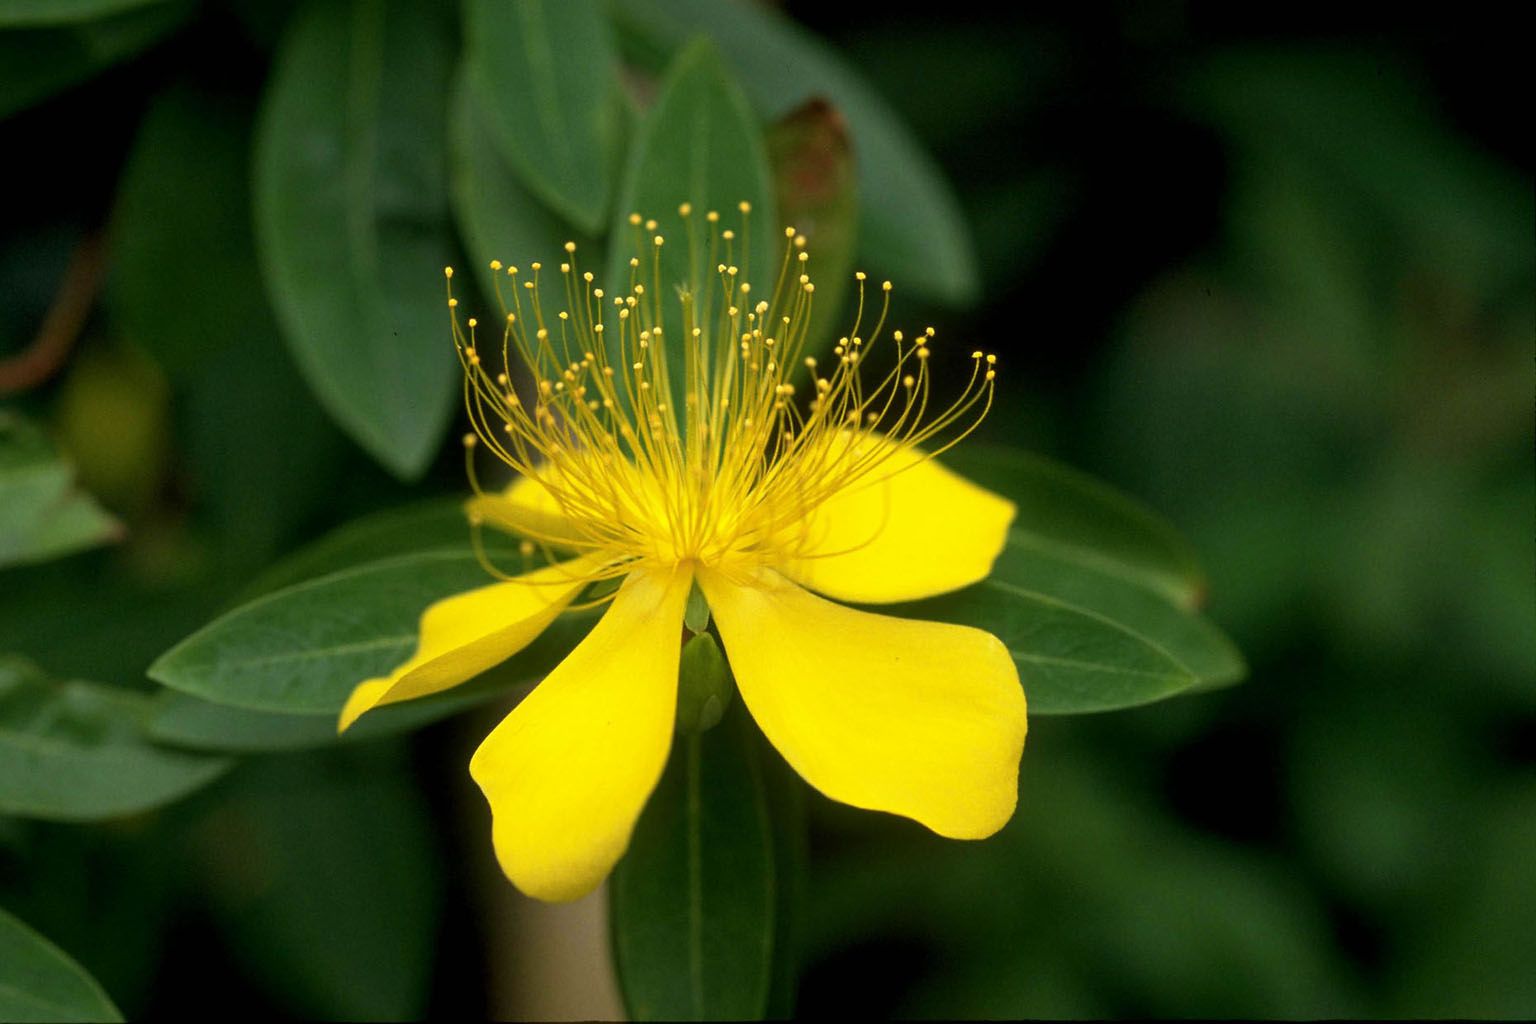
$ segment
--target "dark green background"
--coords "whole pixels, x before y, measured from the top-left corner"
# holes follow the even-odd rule
[[[875,5],[788,4],[789,12],[826,36],[914,125],[953,180],[979,249],[981,299],[973,309],[931,306],[899,288],[900,316],[1000,352],[1006,372],[985,436],[1056,455],[1147,500],[1193,539],[1211,576],[1207,611],[1245,650],[1252,677],[1238,688],[1110,715],[1034,720],[1023,768],[1020,813],[998,839],[973,845],[942,842],[913,825],[808,800],[813,825],[801,1013],[994,1016],[1529,1016],[1536,1012],[1536,556],[1532,459],[1533,215],[1529,131],[1514,104],[1525,88],[1515,33],[1466,5],[1419,22],[1293,8],[1274,24],[1208,4],[1124,4],[1077,16],[1041,9],[990,22]],[[0,902],[76,955],[129,1014],[207,1011],[357,1017],[486,1011],[481,928],[464,767],[479,720],[444,722],[406,741],[245,762],[217,785],[157,815],[91,828],[0,820]],[[399,485],[329,424],[278,347],[253,264],[216,280],[219,317],[181,330],[218,343],[147,359],[139,336],[187,315],[173,291],[149,309],[107,299],[62,375],[11,404],[51,426],[91,487],[133,530],[129,545],[0,574],[0,649],[22,651],[55,673],[136,685],[145,665],[240,591],[275,556],[358,514],[424,494],[462,491],[462,457],[447,445],[421,485]],[[186,86],[220,126],[195,153],[239,155],[288,4],[207,3],[179,29],[130,62],[0,123],[7,195],[0,244],[0,356],[27,343],[80,231],[111,222],[125,173],[174,206],[199,160],[150,169],[127,162],[150,96]],[[238,237],[208,260],[250,259]]]

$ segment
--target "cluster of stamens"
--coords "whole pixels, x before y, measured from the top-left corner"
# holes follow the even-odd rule
[[[760,563],[796,557],[815,546],[807,531],[811,512],[840,490],[878,481],[891,456],[947,435],[930,457],[962,439],[985,417],[993,396],[996,356],[974,351],[969,382],[959,396],[930,417],[932,327],[914,336],[889,332],[893,363],[871,386],[860,370],[882,343],[892,284],[881,283],[879,314],[867,332],[866,274],[858,273],[855,324],[822,362],[806,351],[814,291],[805,237],[788,227],[774,287],[767,299],[754,294],[745,266],[750,207],[741,203],[741,236],[707,212],[707,240],[700,238],[690,205],[678,208],[685,227],[691,280],[663,280],[663,238],[655,221],[631,215],[637,245],[624,294],[610,295],[577,265],[574,242],[559,265],[565,304],[550,317],[540,292],[545,266],[531,262],[528,274],[495,260],[490,263],[503,316],[500,342],[490,367],[478,341],[485,329],[474,317],[461,325],[448,267],[448,302],[473,433],[464,436],[472,484],[481,492],[472,451],[481,443],[514,471],[540,481],[559,508],[563,525],[557,531],[533,517],[517,526],[536,545],[608,555],[596,576],[618,576],[642,562]]]

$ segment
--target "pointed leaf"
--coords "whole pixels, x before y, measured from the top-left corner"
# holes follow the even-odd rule
[[[122,527],[87,494],[74,487],[74,469],[54,451],[41,431],[15,414],[0,409],[0,568],[10,565],[43,561],[114,540],[120,536]]]
[[[862,200],[859,253],[870,269],[896,279],[901,287],[955,304],[973,301],[977,291],[977,256],[957,199],[932,157],[884,99],[830,46],[761,4],[715,0],[609,0],[621,31],[633,38],[625,44],[669,53],[694,33],[706,32],[728,59],[758,110],[768,117],[778,117],[815,96],[827,97],[847,118],[858,163],[859,194]]]
[[[490,129],[490,140],[528,188],[585,231],[595,234],[604,223],[612,193],[616,151],[621,127],[616,54],[608,23],[596,0],[466,0],[466,60],[470,83]]]
[[[488,584],[489,576],[473,552],[461,549],[401,556],[338,572],[279,590],[225,614],[163,654],[149,669],[149,676],[170,687],[210,701],[258,711],[323,714],[337,713],[357,683],[386,673],[414,653],[420,615],[435,600]],[[504,664],[519,679],[538,678],[572,648],[591,621],[585,615],[563,615],[531,646]]]
[[[1105,617],[998,578],[990,579],[950,595],[901,606],[898,615],[974,626],[996,635],[1008,648],[1018,666],[1031,714],[1064,714],[1111,710],[1152,702],[1190,688],[1198,682],[1194,674],[1155,643]]]
[[[650,266],[654,235],[662,235],[661,272],[664,294],[657,296],[669,337],[682,338],[680,307],[671,283],[681,283],[703,302],[712,302],[720,286],[715,266],[709,265],[710,233],[706,212],[719,211],[721,228],[736,230],[735,259],[758,294],[767,299],[777,270],[775,249],[782,237],[780,221],[774,209],[772,181],[760,128],[742,93],[707,40],[699,40],[684,49],[670,67],[656,103],[643,123],[631,152],[611,237],[606,286],[610,294],[628,294],[631,275],[629,260],[639,252],[643,267]],[[669,375],[678,409],[684,377],[684,345],[668,345]],[[629,223],[633,212],[658,221],[657,231],[645,231]],[[747,249],[743,251],[740,202],[750,203]],[[693,212],[686,225],[678,207],[691,203]],[[612,331],[609,345],[617,346],[620,332]],[[701,312],[699,322],[711,322]]]
[[[131,815],[177,799],[217,778],[231,763],[225,759],[197,756],[154,746],[145,736],[143,726],[150,699],[144,695],[92,683],[55,681],[22,659],[0,658],[0,813],[62,821],[86,821]]]
[[[1236,683],[1247,673],[1243,658],[1231,641],[1202,615],[1175,605],[1157,591],[1093,563],[1073,559],[1034,535],[1014,531],[990,577],[1062,601],[1115,623],[1160,648],[1186,669],[1201,689]]]
[[[496,148],[485,107],[461,68],[454,87],[450,117],[451,191],[455,219],[482,288],[484,301],[491,302],[506,279],[488,267],[493,259],[507,266],[525,265],[532,261],[556,261],[561,257],[563,243],[572,239],[572,231],[517,180]],[[554,289],[544,293],[546,300],[558,296]]]
[[[37,1022],[60,1021],[117,1022],[124,1018],[98,983],[76,962],[41,935],[4,910],[0,908],[0,1020]]]
[[[719,726],[704,733],[678,736],[665,774],[647,804],[624,857],[615,870],[611,885],[611,922],[616,968],[630,1014],[637,1020],[759,1019],[766,1013],[772,982],[776,903],[774,834],[758,737],[738,699]]]
[[[445,118],[453,55],[451,30],[439,7],[396,0],[324,0],[302,10],[279,50],[258,126],[256,146],[255,215],[264,281],[301,369],[329,414],[377,459],[402,478],[418,477],[438,448],[455,403],[457,371],[449,342],[441,269],[454,261],[447,200]]]
[[[1192,546],[1163,518],[1139,502],[1074,469],[1024,450],[1002,446],[966,443],[944,454],[942,461],[962,475],[1014,501],[1019,507],[1013,529],[1068,557],[1092,563],[1153,588],[1184,607],[1197,607],[1204,597],[1205,577]]]

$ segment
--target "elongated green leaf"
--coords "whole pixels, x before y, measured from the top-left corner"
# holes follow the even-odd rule
[[[329,413],[382,464],[404,478],[419,476],[438,448],[453,409],[457,371],[448,339],[442,269],[454,261],[447,195],[445,116],[453,56],[451,30],[440,7],[395,0],[323,0],[302,11],[280,48],[256,135],[255,214],[264,281],[301,369]]]
[[[0,658],[0,813],[64,821],[96,820],[135,814],[174,800],[213,780],[230,765],[226,759],[198,756],[156,747],[145,736],[143,726],[150,699],[142,695],[92,683],[54,681],[24,660]]]
[[[88,495],[74,487],[74,469],[56,453],[40,430],[14,413],[0,410],[0,568],[10,565],[43,561],[104,543],[121,536],[121,526]]]
[[[805,238],[810,257],[809,272],[816,284],[809,347],[814,354],[829,347],[838,330],[834,326],[845,313],[845,299],[853,278],[858,219],[856,168],[844,117],[826,101],[816,99],[795,110],[769,127],[767,142],[780,218]]]
[[[777,898],[773,826],[757,735],[739,699],[718,727],[702,734],[678,736],[665,774],[645,807],[626,854],[615,870],[611,886],[611,921],[617,974],[630,1012],[636,1020],[758,1019],[766,1013],[770,993]]]
[[[0,107],[0,118],[8,117],[143,50],[175,29],[193,9],[192,0],[174,0],[143,5],[143,9],[127,9],[109,17],[73,24],[43,25],[0,32]],[[49,0],[38,0],[40,6]]]
[[[627,52],[671,51],[695,32],[706,32],[726,55],[756,107],[767,117],[778,117],[815,96],[825,97],[846,115],[858,166],[859,192],[862,200],[859,253],[870,269],[897,279],[898,285],[941,300],[960,303],[973,301],[977,292],[977,257],[957,200],[931,156],[881,96],[826,44],[760,4],[711,0],[610,0]]]
[[[1031,534],[1014,531],[990,578],[1058,600],[1102,617],[1130,631],[1164,651],[1188,671],[1198,686],[1205,688],[1236,683],[1247,671],[1240,653],[1226,636],[1201,615],[1171,603],[1165,596],[1091,561],[1082,561]]]
[[[1109,618],[996,577],[953,594],[900,606],[897,615],[975,626],[999,637],[1016,660],[1031,714],[1065,714],[1112,710],[1156,701],[1193,687],[1198,681],[1194,673],[1154,642]]]
[[[1014,501],[1019,506],[1014,531],[1031,535],[1040,546],[1056,549],[1065,556],[1092,563],[1157,590],[1184,607],[1196,607],[1203,599],[1206,581],[1193,548],[1167,522],[1151,510],[1100,481],[1054,461],[1022,450],[995,445],[963,444],[942,456],[942,461],[966,477]]]
[[[585,231],[593,234],[603,227],[612,193],[616,151],[621,126],[616,53],[608,22],[596,0],[466,0],[467,70],[495,146],[528,188]]]
[[[474,263],[485,301],[491,302],[497,294],[498,273],[489,268],[490,261],[497,260],[510,267],[537,261],[555,262],[564,257],[563,246],[566,241],[582,241],[519,183],[497,151],[484,107],[461,68],[454,89],[450,119],[451,193],[454,214],[468,253]],[[541,293],[546,300],[563,301],[563,292],[551,287]]]
[[[757,120],[711,44],[701,38],[681,51],[669,69],[658,99],[641,127],[630,156],[610,244],[608,277],[610,293],[627,294],[631,275],[629,260],[639,253],[643,267],[650,267],[654,235],[667,239],[661,250],[662,294],[656,296],[668,335],[680,342],[684,334],[675,285],[686,289],[699,301],[697,322],[711,323],[709,310],[719,290],[719,277],[710,261],[710,225],[704,217],[710,210],[719,212],[721,228],[736,230],[734,257],[742,271],[736,280],[753,282],[757,293],[767,297],[777,271],[773,247],[782,236],[774,207],[772,177]],[[675,343],[666,347],[675,408],[680,408],[685,376],[685,345]],[[629,216],[637,213],[658,223],[655,232],[632,226]],[[624,366],[617,349],[621,332],[610,331],[610,361]],[[749,203],[751,213],[745,242],[738,203]],[[690,204],[694,213],[685,221],[679,212],[681,204]],[[648,273],[640,280],[652,288]]]
[[[461,549],[420,553],[384,560],[287,587],[228,612],[162,655],[149,669],[150,676],[170,687],[210,701],[258,711],[336,714],[357,683],[385,673],[414,653],[420,615],[434,600],[486,585],[489,577],[472,551]],[[540,639],[505,665],[520,678],[538,678],[569,651],[589,623],[582,615],[563,615]]]
[[[231,563],[266,564],[285,537],[329,499],[335,472],[354,453],[311,395],[285,346],[266,296],[251,284],[259,275],[250,221],[250,149],[254,104],[179,85],[157,96],[146,112],[119,187],[113,218],[112,307],[122,333],[152,354],[183,396],[179,411],[186,420],[191,501],[213,523]]]
[[[489,701],[520,696],[535,685],[542,672],[528,670],[525,661],[515,660],[486,672],[470,682],[440,694],[375,709],[338,737],[335,713],[286,713],[254,710],[206,701],[178,691],[167,690],[157,695],[146,725],[150,736],[158,742],[200,750],[239,753],[303,750],[371,740],[412,731]]]
[[[116,1022],[124,1018],[98,983],[76,962],[41,935],[0,907],[0,1020],[22,1022],[71,1021]]]

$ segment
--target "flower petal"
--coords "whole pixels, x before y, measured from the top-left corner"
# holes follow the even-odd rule
[[[985,578],[1002,549],[1016,510],[1013,503],[953,473],[917,450],[893,451],[867,481],[858,481],[817,507],[804,523],[804,547],[798,557],[781,565],[781,571],[802,584],[841,601],[881,603],[918,599],[958,589]],[[858,444],[891,444],[879,435],[861,434]]]
[[[975,628],[903,619],[845,608],[809,593],[770,569],[744,579],[702,570],[698,578],[719,629],[742,698],[769,740],[805,779],[829,797],[855,806],[905,815],[950,838],[983,838],[1003,827],[1015,808],[1018,767],[1026,732],[1026,704],[1013,659],[999,639]]]
[[[571,522],[550,490],[533,477],[521,476],[498,494],[484,493],[469,499],[465,507],[470,517],[513,534],[560,547],[569,547],[582,536]]]
[[[687,569],[635,573],[628,576],[604,616],[580,645],[485,739],[470,761],[470,773],[487,797],[493,812],[493,842],[504,873],[525,894],[549,901],[573,900],[593,891],[623,854],[637,819],[665,766],[673,733],[683,611],[693,577]]]
[[[346,731],[364,712],[378,706],[439,692],[464,682],[511,656],[532,642],[577,595],[597,561],[592,559],[577,559],[551,565],[508,581],[479,588],[440,600],[429,607],[421,617],[417,652],[385,677],[365,681],[354,688],[339,717],[338,732]]]

